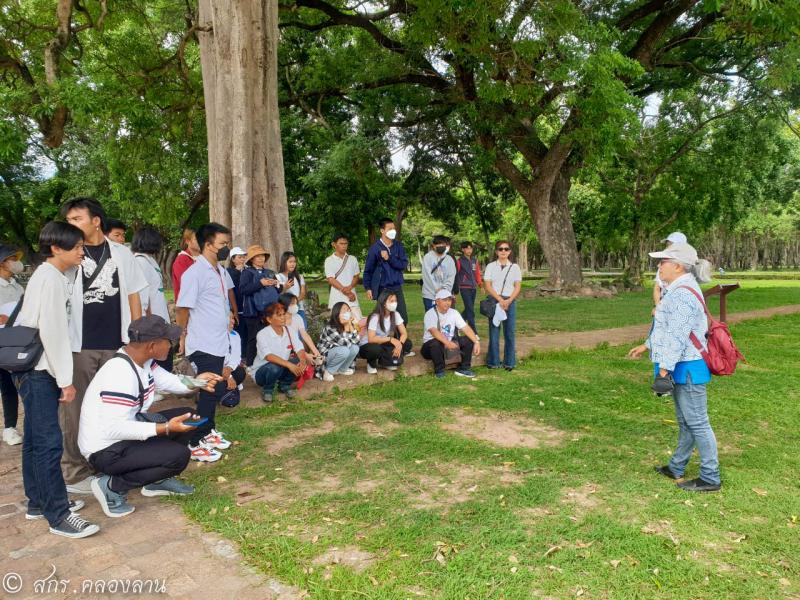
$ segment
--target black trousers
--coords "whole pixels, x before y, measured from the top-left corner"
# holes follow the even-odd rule
[[[241,384],[244,380],[246,376],[245,368],[240,365],[231,374],[234,380],[237,385]],[[220,398],[229,391],[227,385],[227,381],[224,380],[216,384],[215,389],[217,394]]]
[[[89,458],[90,464],[99,472],[111,476],[110,487],[118,493],[125,494],[133,489],[176,476],[184,471],[190,460],[190,452],[187,446],[189,434],[181,434],[173,437],[152,437],[146,440],[123,440],[92,454]],[[175,408],[161,412],[167,419],[193,411],[189,408]]]
[[[197,407],[196,414],[208,418],[208,422],[203,425],[198,427],[191,435],[190,440],[191,444],[195,445],[215,427],[215,414],[217,405],[219,401],[224,393],[218,384],[213,394],[204,390],[200,390],[197,402]],[[221,375],[224,367],[224,357],[216,356],[199,351],[196,351],[187,358],[195,365],[197,374],[209,372]]]
[[[257,353],[257,335],[265,326],[263,319],[256,317],[240,317],[240,321],[244,322],[246,329],[246,340],[244,344],[245,348],[243,355],[245,363],[248,367],[252,365]]]
[[[382,344],[372,343],[368,343],[362,346],[359,351],[359,357],[366,359],[369,365],[373,367],[382,366],[398,366],[402,364],[404,359],[404,355],[411,351],[413,344],[408,338],[404,343],[400,357],[396,358],[392,356],[394,349],[393,343],[387,342]]]
[[[441,372],[445,370],[445,351],[444,344],[436,339],[432,339],[424,343],[421,349],[421,353],[422,357],[433,362],[435,372]],[[460,347],[461,360],[459,368],[468,370],[471,366],[472,355],[474,344],[470,339],[464,336],[458,336],[458,343]]]
[[[4,428],[12,428],[16,427],[18,420],[18,409],[19,399],[17,389],[9,372],[0,368],[0,393],[2,396],[2,402],[4,417]]]

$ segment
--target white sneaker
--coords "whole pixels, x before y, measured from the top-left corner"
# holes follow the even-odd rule
[[[349,368],[344,371],[341,374],[345,376],[351,376],[355,373],[354,369],[350,368]]]
[[[2,438],[4,442],[11,446],[20,444],[23,440],[22,436],[18,433],[16,429],[12,427],[4,428]]]
[[[217,431],[216,429],[212,429],[201,441],[201,444],[212,449],[221,450],[226,450],[231,446],[231,442],[224,438],[222,432]]]
[[[416,356],[416,353],[412,350],[405,354],[405,357],[412,357]]]
[[[82,480],[73,484],[66,484],[67,493],[88,495],[93,494],[91,483],[95,477],[90,476]]]
[[[386,368],[386,370],[392,371],[396,371],[398,370],[398,366],[391,365],[391,366],[384,367]]]
[[[216,462],[222,458],[222,454],[216,450],[208,447],[202,444],[195,446],[189,445],[190,455],[191,460],[202,462]]]
[[[367,373],[370,374],[377,374],[378,371],[377,368],[372,366],[368,364],[367,367]]]
[[[323,373],[322,380],[326,382],[332,382],[334,381],[334,377],[331,373],[326,370]]]

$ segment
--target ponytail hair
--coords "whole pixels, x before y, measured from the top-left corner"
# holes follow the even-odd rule
[[[712,280],[712,264],[707,260],[703,259],[699,259],[696,264],[692,266],[691,272],[699,284],[707,283]]]

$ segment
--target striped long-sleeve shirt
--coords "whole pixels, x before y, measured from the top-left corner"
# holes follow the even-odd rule
[[[89,384],[83,399],[78,439],[81,452],[87,458],[92,454],[122,440],[145,440],[156,435],[156,424],[137,421],[135,415],[141,410],[145,413],[153,402],[156,391],[177,394],[185,394],[191,391],[179,381],[178,376],[168,372],[151,360],[144,363],[135,374],[130,364],[122,358],[114,357],[104,364]],[[144,400],[141,406],[138,399],[139,387],[137,375],[144,390]]]

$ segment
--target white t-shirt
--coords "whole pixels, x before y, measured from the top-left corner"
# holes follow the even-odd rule
[[[369,319],[367,329],[375,332],[378,337],[388,337],[391,326],[390,316],[380,319],[378,315],[372,315]],[[395,329],[405,322],[399,312],[395,311]],[[361,345],[368,343],[368,332],[361,340]]]
[[[305,310],[305,304],[303,300],[299,300],[301,291],[301,287],[305,285],[305,281],[303,275],[298,275],[294,282],[293,286],[282,291],[291,293],[298,298],[298,306],[300,310]],[[276,276],[281,285],[285,284],[288,280],[287,276],[282,273],[278,273]]]
[[[445,314],[440,313],[435,306],[427,311],[424,316],[424,326],[423,343],[435,339],[430,330],[432,328],[438,328],[448,341],[452,340],[457,329],[462,329],[468,325],[459,312],[451,307]]]
[[[138,265],[147,282],[147,288],[139,292],[143,315],[149,307],[151,314],[161,316],[167,323],[171,322],[167,304],[164,293],[162,273],[158,264],[151,256],[144,254],[138,253],[134,255]]]
[[[522,276],[520,268],[517,264],[511,263],[503,268],[498,261],[493,261],[487,265],[483,275],[485,281],[490,281],[494,290],[502,297],[509,297],[513,292],[515,282],[522,282]]]
[[[351,255],[346,255],[346,264],[342,270],[341,267],[344,259],[340,258],[335,254],[326,258],[324,265],[325,278],[336,276],[336,280],[342,285],[347,286],[351,284],[354,277],[360,273],[360,271],[357,259]],[[331,286],[328,304],[328,308],[332,309],[335,304],[339,302],[345,302],[352,306],[359,306],[358,297],[352,302],[339,290]],[[341,273],[337,277],[336,274],[341,268]],[[355,288],[352,293],[356,293]]]
[[[256,338],[257,344],[257,355],[250,370],[253,376],[260,367],[268,362],[265,357],[270,354],[273,354],[284,360],[288,360],[292,352],[292,346],[287,328],[284,326],[282,335],[278,335],[272,326],[268,325],[258,333]],[[291,342],[295,343],[295,348],[297,348],[297,342],[292,334]]]

